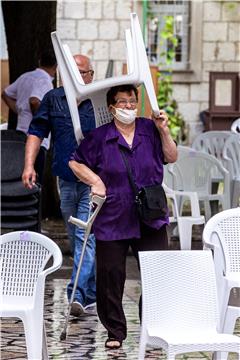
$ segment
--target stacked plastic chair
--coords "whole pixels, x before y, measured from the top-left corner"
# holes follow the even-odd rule
[[[204,152],[208,154],[213,156],[218,159],[226,170],[230,171],[231,163],[228,159],[223,157],[223,150],[225,146],[227,140],[232,133],[231,131],[221,131],[214,130],[216,131],[209,131],[199,134],[194,140],[192,146],[195,150]],[[217,169],[213,169],[212,172],[213,181],[212,184],[212,188],[213,192],[217,192],[219,187],[219,183],[223,180],[222,176]],[[217,206],[215,206],[215,213],[219,212]],[[232,182],[230,178],[231,194],[232,192]],[[211,205],[214,207],[214,204]],[[231,177],[231,172],[230,175]]]
[[[203,232],[203,236],[204,248],[213,250],[213,255],[217,280],[220,312],[220,323],[219,330],[231,334],[233,333],[236,321],[240,316],[240,298],[239,294],[240,286],[240,208],[226,210],[212,217],[207,223]],[[231,291],[235,301],[234,307],[229,304]],[[219,354],[217,359],[222,360],[227,358],[227,354]]]
[[[228,169],[230,174],[231,188],[231,207],[236,207],[240,205],[240,133],[238,134],[232,133],[228,138],[225,143],[223,150],[223,158],[228,164]]]
[[[28,360],[37,360],[42,359],[42,353],[45,360],[47,357],[47,347],[43,317],[44,307],[44,299],[45,279],[47,275],[60,268],[62,261],[62,255],[58,246],[51,240],[47,237],[38,233],[27,231],[18,231],[2,235],[0,239],[0,257],[1,261],[0,272],[0,297],[1,301],[0,312],[0,317],[15,317],[19,318],[23,321],[27,348]],[[53,262],[51,266],[47,262],[53,257]]]
[[[158,105],[152,80],[147,56],[138,18],[135,13],[131,13],[131,29],[126,29],[126,40],[127,54],[128,74],[119,76],[107,78],[93,82],[89,84],[84,84],[83,80],[80,74],[69,49],[66,44],[62,45],[60,40],[56,32],[52,32],[52,40],[63,84],[71,114],[76,138],[78,143],[83,136],[80,124],[77,104],[89,98],[93,105],[97,127],[107,122],[111,121],[112,117],[108,110],[106,99],[106,94],[111,87],[119,85],[130,84],[144,84],[153,112],[158,113],[159,111]]]
[[[41,190],[39,186],[35,186],[31,189],[25,189],[21,179],[24,166],[25,148],[26,135],[20,131],[10,130],[2,130],[1,133],[1,229],[8,230],[29,230],[40,231],[41,223]]]
[[[155,348],[163,348],[167,355],[167,359],[173,360],[177,354],[192,352],[205,351],[218,352],[216,351],[237,352],[240,356],[240,337],[230,334],[225,334],[217,330],[217,326],[219,317],[217,298],[216,280],[213,261],[211,251],[198,251],[151,251],[139,252],[142,288],[142,316],[141,333],[138,360],[144,360],[146,346],[149,345]]]
[[[180,191],[190,191],[197,192],[199,200],[204,203],[205,219],[208,220],[211,216],[211,212],[210,203],[215,200],[221,203],[224,210],[230,208],[230,178],[229,173],[216,158],[209,154],[186,147],[178,146],[179,156],[176,162],[168,165],[168,171],[173,175],[173,189]],[[222,193],[212,194],[211,190],[213,178],[213,174],[216,170],[221,175],[224,185]]]

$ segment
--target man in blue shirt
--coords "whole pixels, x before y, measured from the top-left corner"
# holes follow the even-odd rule
[[[78,266],[82,248],[84,231],[76,226],[68,222],[69,216],[71,215],[85,221],[87,220],[89,211],[89,187],[78,180],[68,166],[68,162],[71,155],[77,147],[77,142],[75,138],[71,117],[67,101],[63,87],[61,87],[50,91],[45,95],[38,111],[33,118],[29,130],[29,134],[26,145],[25,160],[25,165],[22,177],[25,187],[31,188],[36,180],[36,174],[34,168],[34,163],[39,150],[42,139],[51,133],[53,145],[53,153],[52,170],[54,175],[59,177],[60,196],[61,204],[61,211],[65,221],[74,257],[74,265],[70,283],[68,284],[67,291],[68,299],[70,299]],[[95,304],[96,300],[95,269],[95,239],[92,233],[89,238],[73,303],[71,310],[71,315],[80,316],[87,309]],[[86,100],[80,104],[78,108],[83,134],[85,135],[95,127],[95,119],[92,105],[90,100]],[[89,83],[92,81],[94,72],[88,57],[81,55],[76,55],[74,58],[85,83]]]

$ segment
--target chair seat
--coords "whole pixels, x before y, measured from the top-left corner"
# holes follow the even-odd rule
[[[162,339],[158,329],[150,329],[149,332],[149,344],[153,346],[162,346],[171,353],[178,354],[190,352],[209,351],[220,351],[224,349],[226,352],[228,348],[232,352],[239,352],[240,348],[240,339],[236,336],[229,334],[219,334],[216,332],[208,331],[203,331],[199,334],[194,328],[194,332],[188,332],[182,331],[176,332],[173,328],[171,333],[164,332],[164,336]]]
[[[29,216],[38,214],[38,209],[34,208],[24,208],[26,209],[10,210],[6,210],[2,209],[1,214],[2,217],[6,217],[10,216],[17,217]]]
[[[25,196],[23,197],[2,197],[1,200],[1,208],[4,209],[9,209],[25,208],[31,206],[37,205],[39,200],[38,200],[36,196],[32,195],[28,196],[30,197]]]
[[[1,221],[1,228],[4,229],[27,230],[25,229],[31,228],[34,226],[38,225],[38,219],[25,219],[23,222],[22,218],[20,221],[13,222],[12,219],[8,221],[6,219],[2,218]]]
[[[21,296],[8,296],[4,295],[2,296],[1,297],[1,301],[0,316],[9,316],[10,313],[17,313],[22,310],[27,311],[33,308],[34,303],[34,299],[33,297]]]
[[[197,217],[187,216],[179,216],[178,219],[182,219],[184,221],[189,222],[195,225],[197,225],[204,224],[205,222],[204,216]],[[170,223],[176,222],[178,221],[176,217],[172,216],[169,219]]]
[[[18,181],[14,182],[2,182],[1,185],[1,196],[15,196],[25,196],[27,195],[39,193],[39,188],[36,186],[31,189],[26,189],[23,185],[22,181]]]
[[[220,334],[216,332],[209,330],[205,329],[201,329],[198,333],[194,327],[194,332],[189,330],[189,328],[184,330],[183,328],[178,329],[173,329],[168,332],[162,329],[162,331],[157,327],[153,327],[147,329],[149,336],[155,338],[160,338],[164,341],[172,346],[176,346],[180,345],[184,347],[194,346],[195,351],[202,350],[200,349],[207,351],[208,347],[206,344],[210,338],[212,342],[210,343],[214,343],[214,348],[217,344],[221,345],[225,341],[236,343],[236,337],[233,342],[233,336],[230,334]],[[212,349],[212,344],[210,344],[209,350]],[[240,338],[239,336],[238,343],[240,346]]]

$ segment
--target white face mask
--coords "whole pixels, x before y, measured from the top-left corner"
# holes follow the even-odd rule
[[[134,122],[137,115],[137,109],[131,110],[133,109],[127,109],[115,108],[114,106],[115,112],[115,117],[122,123],[126,124],[130,124]]]

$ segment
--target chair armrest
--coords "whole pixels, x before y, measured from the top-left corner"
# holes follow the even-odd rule
[[[59,248],[58,251],[55,252],[53,258],[54,256],[54,260],[52,265],[48,268],[42,271],[39,276],[43,276],[45,277],[51,273],[57,270],[61,267],[63,259],[62,254]]]
[[[175,200],[177,203],[177,197],[185,197],[189,198],[191,207],[191,213],[192,217],[201,217],[199,205],[199,201],[197,193],[195,192],[182,191],[174,190],[163,184],[163,187],[166,193],[166,196],[170,198]]]

